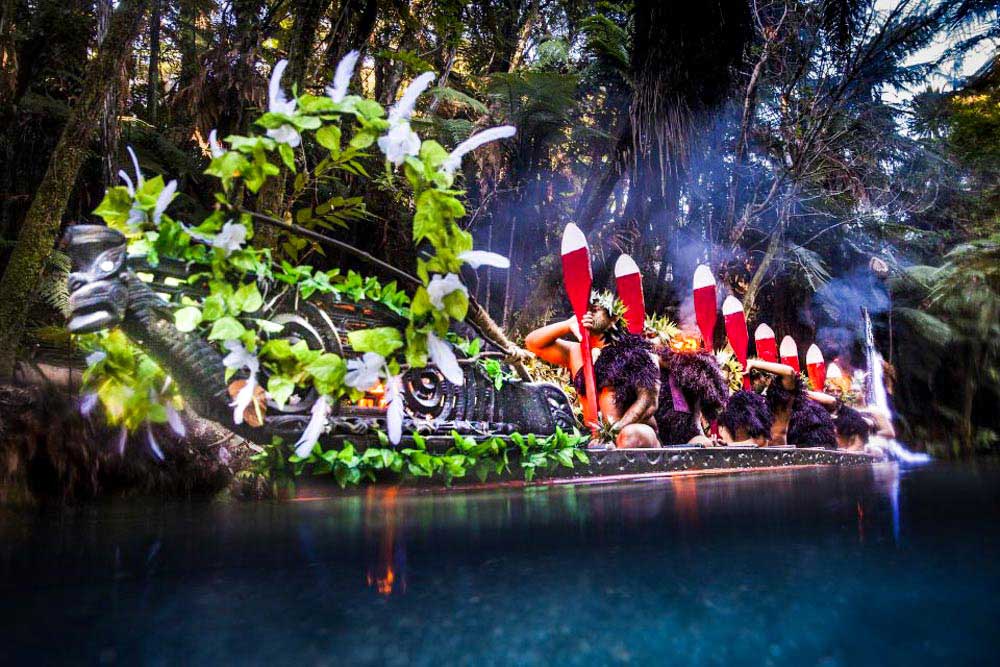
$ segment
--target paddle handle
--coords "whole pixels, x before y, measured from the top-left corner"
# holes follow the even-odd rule
[[[582,318],[578,317],[581,335],[581,350],[583,366],[585,391],[586,395],[583,407],[585,425],[589,426],[593,435],[597,436],[598,428],[598,415],[596,381],[593,364],[592,350],[589,332],[582,324]]]

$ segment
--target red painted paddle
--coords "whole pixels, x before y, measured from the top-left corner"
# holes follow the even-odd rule
[[[748,331],[743,306],[739,300],[730,295],[725,299],[722,309],[727,337],[737,359],[744,370],[743,381],[744,389],[750,389],[750,379],[746,372],[748,344]]]
[[[825,361],[822,353],[819,347],[814,343],[808,350],[806,356],[807,373],[814,390],[822,392],[824,388],[827,372]]]
[[[773,330],[767,324],[761,323],[755,331],[755,338],[756,356],[767,362],[778,363],[778,355],[777,344]]]
[[[798,354],[797,345],[792,337],[787,335],[782,339],[779,350],[781,363],[792,367],[797,374],[801,371]]]
[[[586,397],[584,404],[584,422],[595,431],[598,417],[596,384],[595,380],[589,331],[582,325],[582,319],[589,308],[592,280],[592,274],[589,250],[585,236],[575,224],[570,223],[565,228],[562,239],[561,252],[564,282],[568,297],[578,322],[581,335],[581,349]]]
[[[639,268],[633,259],[628,254],[623,254],[618,259],[615,265],[616,288],[619,297],[626,307],[625,315],[629,332],[633,334],[642,334],[645,324],[645,307],[642,283],[642,278]]]
[[[701,332],[704,346],[707,351],[712,352],[714,344],[714,330],[717,318],[717,307],[716,285],[714,277],[708,265],[699,265],[694,273],[693,288],[693,298],[696,321]]]

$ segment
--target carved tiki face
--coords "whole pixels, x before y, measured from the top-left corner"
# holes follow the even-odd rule
[[[95,225],[74,225],[69,228],[63,238],[63,244],[71,261],[71,272],[69,276],[70,303],[71,313],[67,328],[73,333],[88,333],[119,324],[123,319],[128,303],[128,290],[122,279],[126,258],[126,239],[121,233],[103,226]]]

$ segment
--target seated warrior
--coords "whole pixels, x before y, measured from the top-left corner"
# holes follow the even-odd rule
[[[747,372],[751,374],[751,381],[756,392],[764,394],[773,419],[770,442],[772,446],[820,447],[837,449],[837,442],[833,421],[826,409],[807,395],[801,376],[790,366],[754,358],[747,361]]]
[[[766,446],[770,438],[773,419],[764,397],[752,391],[740,390],[731,395],[718,419],[720,437],[728,444]]]
[[[629,334],[625,326],[624,304],[608,292],[592,294],[590,309],[581,320],[589,332],[594,355],[594,366],[599,412],[616,427],[616,447],[659,447],[654,416],[657,404],[658,374],[651,345],[641,336]],[[582,347],[578,342],[581,338],[576,317],[542,327],[528,334],[525,340],[526,348],[545,361],[569,369],[581,402],[585,400]],[[572,334],[576,341],[566,339]]]
[[[699,350],[696,339],[686,339],[682,336],[675,336],[670,342],[658,348],[660,375],[659,406],[655,415],[661,441],[668,444],[713,444],[712,439],[705,433],[706,425],[717,417],[728,396],[727,384],[714,354]]]
[[[889,439],[895,438],[895,431],[888,416],[876,408],[854,407],[828,393],[811,391],[807,392],[807,396],[814,401],[833,414],[835,432],[839,450],[864,451],[871,435]]]

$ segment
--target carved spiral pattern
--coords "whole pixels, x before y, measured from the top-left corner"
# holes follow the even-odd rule
[[[437,368],[429,366],[421,369],[413,369],[405,373],[402,379],[405,408],[409,415],[418,419],[433,419],[444,420],[459,419],[463,417],[458,408],[460,400],[457,387],[446,380]]]

